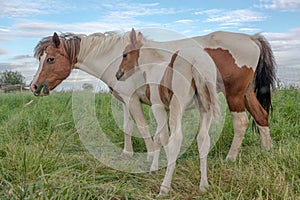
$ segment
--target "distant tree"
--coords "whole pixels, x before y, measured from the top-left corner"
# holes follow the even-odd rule
[[[92,91],[93,89],[93,85],[89,83],[84,83],[82,86],[83,89],[85,90]]]
[[[25,78],[20,72],[16,71],[9,71],[7,70],[3,72],[0,72],[0,84],[8,84],[12,85],[19,84],[25,84]]]

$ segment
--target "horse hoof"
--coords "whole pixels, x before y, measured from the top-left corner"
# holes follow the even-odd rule
[[[273,147],[273,145],[271,141],[268,145],[263,145],[261,146],[262,150],[266,151],[270,151]]]

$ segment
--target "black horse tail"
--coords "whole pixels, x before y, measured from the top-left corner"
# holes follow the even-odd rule
[[[277,81],[276,70],[277,67],[272,50],[269,43],[263,36],[259,34],[252,35],[252,39],[256,42],[260,49],[260,55],[254,77],[254,91],[256,94],[256,96],[261,105],[267,112],[269,115],[270,107],[272,111],[271,96],[271,92],[276,86]]]

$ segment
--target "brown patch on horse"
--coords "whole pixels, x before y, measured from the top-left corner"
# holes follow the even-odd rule
[[[165,71],[159,86],[159,91],[160,97],[165,106],[169,107],[170,102],[173,96],[172,86],[173,70],[173,65],[175,60],[177,56],[179,51],[176,51],[172,56],[171,60],[168,66]]]
[[[109,86],[110,91],[113,96],[120,101],[124,103],[124,101],[122,97],[120,96],[118,92],[113,89],[113,88]]]
[[[250,90],[246,92],[245,97],[245,104],[247,109],[253,117],[256,123],[261,126],[268,126],[268,115],[267,111],[263,108],[256,97],[254,90],[254,87],[253,84]]]
[[[234,59],[229,50],[225,50],[221,48],[214,49],[210,48],[203,49],[209,54],[214,61],[221,75],[224,85],[225,92],[226,98],[231,112],[241,112],[245,111],[245,107],[244,96],[249,84],[253,80],[254,74],[253,70],[250,66],[246,66],[238,67]]]

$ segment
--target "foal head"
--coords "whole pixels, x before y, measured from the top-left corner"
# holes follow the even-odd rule
[[[137,33],[139,34],[137,36],[136,33],[134,29],[132,29],[132,31],[130,33],[130,44],[129,44],[126,46],[122,56],[123,56],[118,72],[117,71],[116,76],[117,80],[126,80],[134,71],[137,66],[138,68],[138,62],[140,50],[143,44],[142,42],[143,36],[141,32]]]
[[[37,96],[42,95],[49,95],[50,90],[52,90],[71,74],[70,73],[76,62],[76,58],[79,50],[80,38],[74,35],[70,34],[66,34],[60,37],[55,32],[52,37],[47,37],[40,41],[35,48],[35,56],[39,61],[39,67],[34,78],[31,83],[30,86],[31,91]]]

